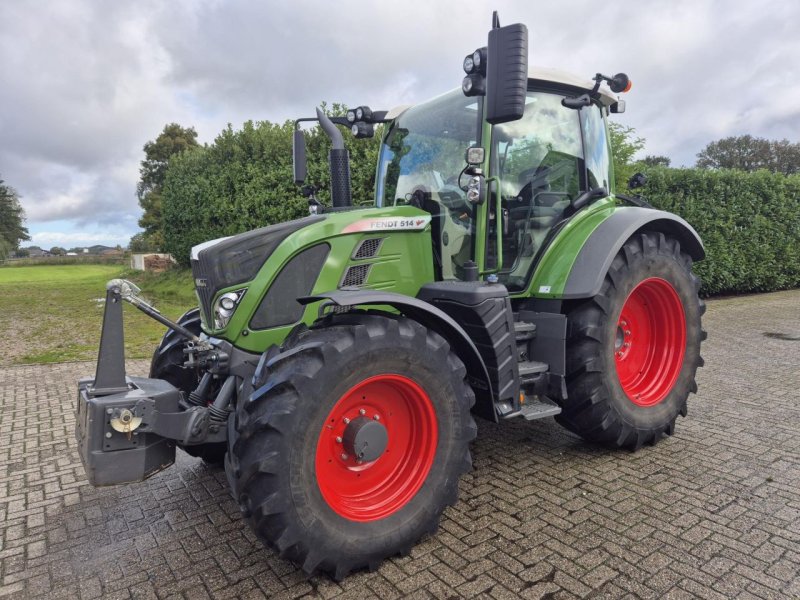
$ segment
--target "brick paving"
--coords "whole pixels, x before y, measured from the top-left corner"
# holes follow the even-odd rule
[[[175,466],[141,484],[95,489],[86,484],[73,437],[76,378],[93,372],[91,363],[2,368],[0,379],[0,597],[5,598],[357,598],[602,598],[800,598],[800,290],[767,295],[711,301],[705,322],[710,337],[703,349],[707,367],[699,374],[700,394],[691,398],[688,418],[679,420],[675,436],[635,453],[607,450],[584,443],[551,421],[492,423],[479,420],[479,437],[473,447],[475,470],[462,479],[460,502],[446,511],[439,532],[416,547],[409,557],[390,559],[375,573],[355,573],[340,584],[321,577],[307,579],[295,568],[262,547],[244,525],[226,489],[224,473],[180,453]],[[129,372],[145,374],[145,361],[130,361]]]

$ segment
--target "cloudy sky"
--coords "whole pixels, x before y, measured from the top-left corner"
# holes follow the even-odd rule
[[[627,72],[635,84],[627,97],[628,111],[617,118],[647,140],[646,153],[671,156],[674,166],[693,164],[696,155],[708,141],[741,133],[800,141],[800,2],[760,0],[562,1],[354,1],[130,0],[0,0],[0,176],[20,193],[34,243],[44,247],[127,243],[141,214],[134,194],[143,147],[170,121],[197,128],[201,142],[210,142],[228,122],[238,128],[244,120],[277,120],[313,114],[313,106],[323,100],[381,108],[415,103],[460,85],[462,56],[485,43],[493,9],[499,9],[502,24],[521,21],[530,29],[531,64],[565,69],[589,77],[597,73]]]

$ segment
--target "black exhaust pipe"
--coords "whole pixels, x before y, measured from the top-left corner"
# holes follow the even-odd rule
[[[349,156],[348,152],[345,148],[342,134],[334,124],[318,107],[316,112],[321,126],[332,142],[333,146],[329,153],[329,163],[331,182],[330,187],[333,208],[352,206],[351,183],[350,179]]]

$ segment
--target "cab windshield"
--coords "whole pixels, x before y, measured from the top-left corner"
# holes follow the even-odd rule
[[[473,209],[459,183],[465,165],[465,152],[468,147],[479,145],[481,128],[481,107],[477,98],[467,97],[458,89],[410,109],[395,120],[385,137],[380,152],[376,192],[376,206],[413,205],[432,214],[432,238],[438,279],[461,279],[463,266],[472,256],[474,240],[474,222]]]

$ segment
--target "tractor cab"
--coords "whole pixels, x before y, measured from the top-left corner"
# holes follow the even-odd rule
[[[466,280],[465,266],[475,263],[483,274],[496,273],[512,294],[524,290],[546,243],[575,211],[570,206],[584,193],[605,188],[604,199],[613,192],[613,177],[605,116],[618,99],[603,89],[588,103],[574,109],[568,101],[592,87],[592,83],[555,70],[535,69],[530,71],[522,118],[492,126],[486,122],[483,97],[466,96],[458,89],[407,110],[389,125],[381,147],[376,184],[377,206],[411,205],[432,214],[432,242],[437,280]],[[471,168],[464,158],[467,148],[485,148],[482,170],[488,177],[478,202],[471,202],[467,196]]]

